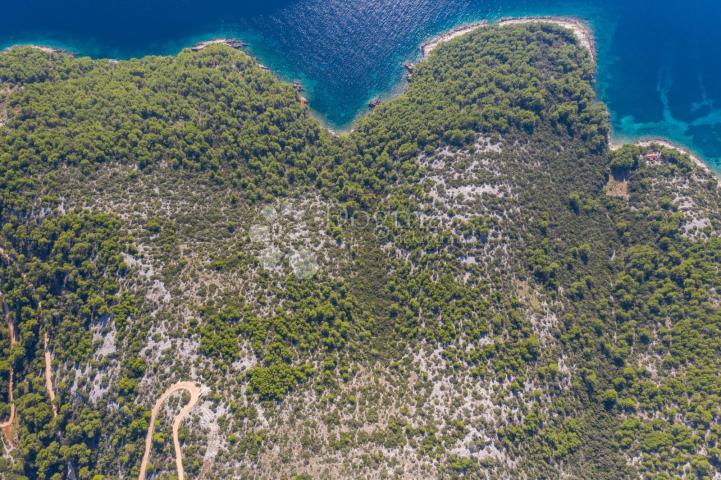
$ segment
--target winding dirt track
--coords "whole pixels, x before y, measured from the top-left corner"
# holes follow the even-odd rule
[[[7,445],[12,446],[14,434],[14,430],[13,428],[15,420],[15,413],[16,407],[14,403],[13,392],[13,372],[11,369],[9,377],[9,397],[8,401],[10,406],[10,415],[8,419],[0,424],[0,430],[2,430]]]
[[[184,419],[190,412],[199,400],[200,394],[200,390],[193,382],[178,382],[167,389],[157,400],[151,412],[151,417],[145,444],[145,450],[140,469],[139,480],[146,480],[146,472],[152,446],[152,440],[155,423],[159,412],[165,401],[173,394],[179,391],[187,391],[191,396],[190,400],[181,410],[175,418],[172,427],[173,440],[178,480],[185,480],[182,462],[182,454],[178,437],[178,433],[180,425]]]
[[[13,388],[14,372],[12,368],[10,368],[9,377],[9,387],[8,402],[10,406],[10,414],[9,419],[1,423],[0,424],[0,429],[5,439],[7,445],[12,446],[14,435],[14,427],[16,412],[16,408],[13,395]],[[3,295],[0,292],[0,300],[2,303],[3,312],[7,322],[7,327],[9,332],[9,336],[11,347],[15,346],[17,342],[15,333],[14,324],[7,304]]]

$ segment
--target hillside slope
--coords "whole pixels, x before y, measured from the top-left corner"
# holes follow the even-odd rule
[[[177,55],[119,62],[90,60],[21,47],[0,53],[0,291],[7,328],[0,329],[0,421],[17,412],[3,432],[2,479],[137,479],[153,405],[167,388],[180,381],[198,385],[201,396],[179,430],[185,478],[588,478],[712,478],[721,475],[720,425],[721,367],[721,196],[718,179],[678,152],[658,146],[629,146],[609,151],[607,110],[595,99],[593,61],[570,32],[556,26],[532,24],[481,29],[439,46],[416,68],[406,93],[370,112],[348,135],[332,136],[309,114],[294,88],[279,81],[247,55],[220,45]],[[168,477],[177,474],[171,424],[190,395],[171,394],[155,423],[148,472]],[[45,334],[52,357],[55,404],[46,390]]]

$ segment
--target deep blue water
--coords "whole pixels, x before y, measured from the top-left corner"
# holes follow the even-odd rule
[[[609,104],[616,140],[628,140],[646,136],[663,136],[687,146],[717,167],[721,166],[721,4],[718,0],[368,0],[267,0],[258,1],[204,0],[4,0],[0,13],[0,47],[18,43],[41,43],[59,46],[95,57],[129,58],[151,54],[171,54],[199,40],[222,35],[239,37],[250,44],[249,51],[286,79],[299,79],[304,83],[312,107],[331,127],[346,128],[355,117],[366,110],[367,101],[376,95],[389,95],[401,85],[403,60],[418,57],[418,45],[428,37],[467,21],[524,15],[574,15],[589,21],[595,30],[599,53],[599,96]]]

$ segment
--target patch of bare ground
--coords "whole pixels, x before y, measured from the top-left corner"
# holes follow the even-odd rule
[[[604,189],[607,196],[612,197],[621,198],[625,200],[629,200],[629,186],[627,177],[613,174],[609,174],[608,181]]]

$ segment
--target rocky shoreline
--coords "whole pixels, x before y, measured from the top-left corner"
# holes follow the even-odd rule
[[[420,47],[422,58],[426,58],[437,46],[458,37],[484,27],[491,26],[503,26],[536,23],[544,23],[556,25],[570,30],[574,35],[582,48],[586,49],[591,54],[594,64],[597,60],[597,50],[593,32],[589,24],[577,17],[553,16],[534,16],[536,17],[504,18],[495,22],[482,21],[460,26],[424,42]],[[655,145],[674,150],[687,156],[701,169],[707,173],[719,177],[718,173],[699,157],[688,149],[663,138],[646,138],[634,143],[642,148]],[[413,66],[412,62],[404,65],[407,71],[408,79],[412,78]],[[609,145],[612,150],[620,147],[623,144],[614,144],[609,140]],[[721,177],[718,181],[721,185]]]
[[[674,150],[689,157],[699,168],[710,174],[718,176],[718,173],[714,171],[711,167],[688,149],[682,146],[665,139],[659,138],[648,138],[650,139],[645,139],[635,142],[635,144],[641,147],[649,147],[655,145],[661,146],[661,147]],[[719,179],[720,183],[721,179]]]
[[[432,38],[421,45],[421,55],[424,59],[439,45],[458,37],[484,27],[491,26],[501,26],[536,23],[543,23],[556,25],[571,30],[581,46],[590,52],[595,63],[596,60],[596,47],[592,29],[587,23],[580,19],[575,17],[555,16],[537,16],[533,17],[511,18],[504,18],[494,22],[483,21],[462,25],[438,36]]]
[[[36,44],[16,44],[18,45],[13,45],[6,48],[5,50],[9,50],[17,48],[21,48],[23,47],[35,49],[49,54],[57,53],[61,54],[74,55],[71,51],[60,48]]]
[[[217,44],[228,46],[232,48],[239,49],[245,47],[246,43],[242,41],[236,39],[224,38],[218,38],[201,42],[194,45],[189,48],[193,51],[199,51],[211,45],[219,45]]]
[[[241,40],[229,38],[217,38],[197,43],[189,47],[192,51],[199,51],[211,45],[224,45],[232,48],[239,49],[247,46],[247,44]],[[74,53],[66,49],[38,44],[16,44],[8,47],[4,50],[8,50],[16,48],[23,48],[23,47],[35,49],[50,54],[56,53],[72,55]]]
[[[439,45],[446,42],[482,27],[489,25],[488,21],[480,21],[456,27],[423,43],[420,48],[422,57],[425,58]]]
[[[575,17],[565,16],[533,16],[535,17],[503,18],[495,22],[482,21],[461,25],[432,38],[421,44],[420,48],[422,58],[426,58],[435,48],[441,44],[481,28],[492,26],[503,26],[536,23],[544,23],[556,25],[568,29],[573,33],[581,47],[587,49],[595,62],[597,58],[597,52],[593,32],[589,24],[583,20]],[[640,146],[645,147],[655,144],[667,148],[673,149],[688,156],[699,167],[708,173],[718,176],[719,174],[706,163],[697,156],[684,147],[662,138],[647,138],[634,143]],[[194,51],[199,51],[211,45],[221,44],[237,49],[247,46],[245,42],[230,38],[217,38],[198,43],[188,48]],[[39,50],[49,54],[58,53],[73,55],[73,53],[65,49],[35,44],[19,44],[10,46],[6,50],[22,47],[27,47]],[[406,72],[406,77],[409,81],[413,75],[414,64],[407,61],[404,65]],[[372,110],[381,103],[380,98],[376,97],[368,103],[369,110]],[[618,148],[622,144],[614,144],[609,141],[610,149]],[[307,104],[307,100],[301,97],[301,102]],[[333,129],[328,128],[332,133],[336,133]],[[263,64],[261,68],[268,69]]]
[[[536,17],[518,18],[508,18],[500,20],[497,24],[501,26],[518,24],[541,23],[552,24],[570,30],[574,35],[578,41],[580,46],[587,50],[591,55],[595,64],[597,57],[597,53],[596,44],[593,31],[590,25],[583,20],[576,17],[564,16],[551,16],[547,17],[541,16]]]

